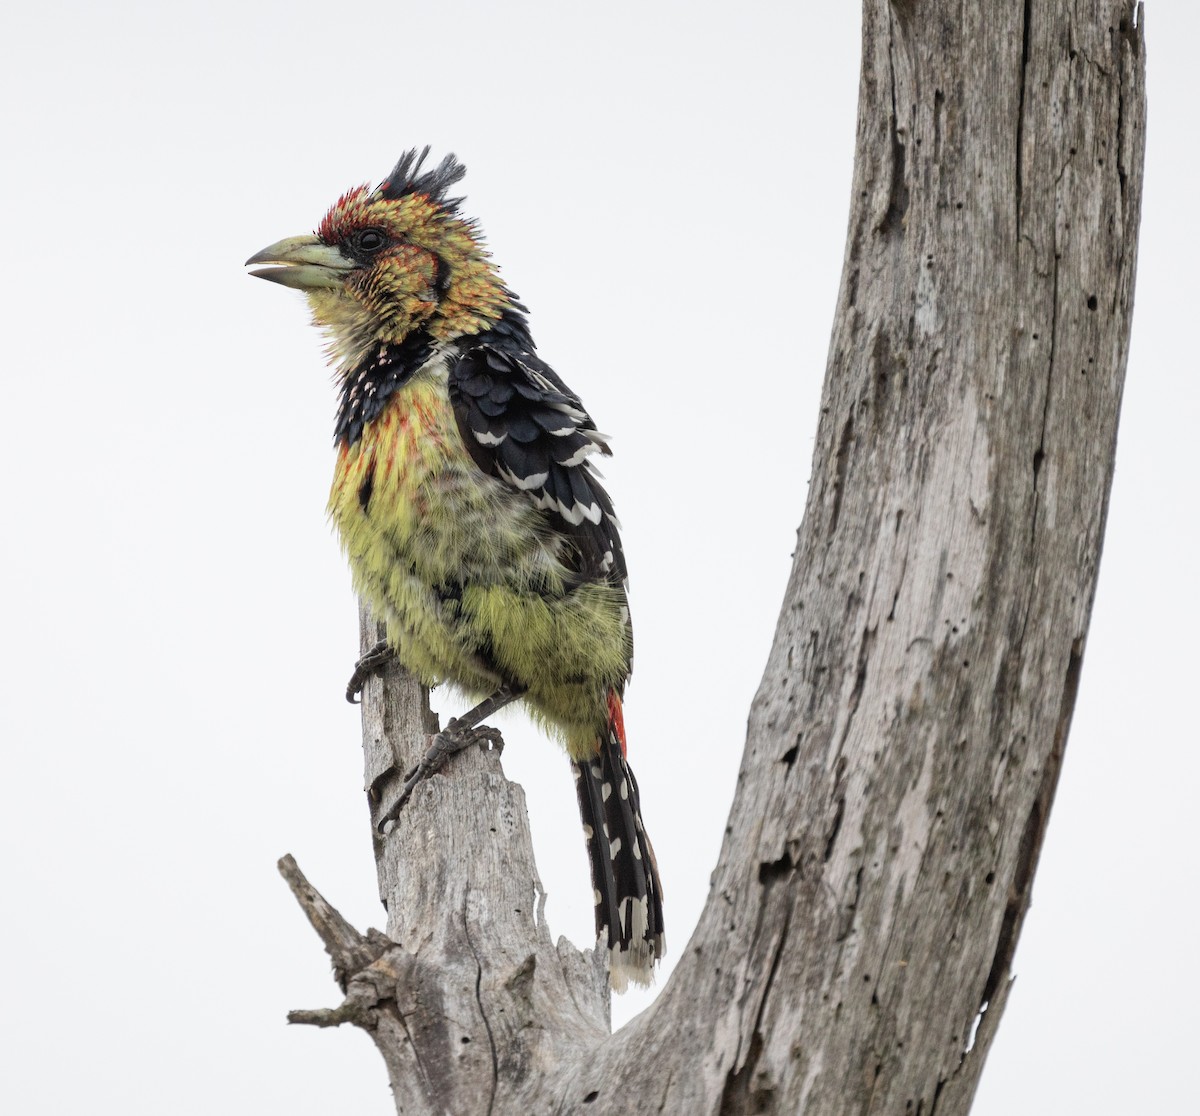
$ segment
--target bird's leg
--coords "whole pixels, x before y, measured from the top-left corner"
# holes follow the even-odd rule
[[[474,744],[502,747],[502,739],[498,730],[480,724],[484,719],[520,697],[524,689],[506,685],[459,717],[452,719],[442,731],[432,735],[428,749],[419,763],[408,774],[398,799],[378,823],[379,830],[386,834],[418,784],[439,770],[451,756]]]
[[[396,655],[386,639],[381,639],[365,654],[356,662],[353,673],[346,687],[346,700],[353,704],[358,704],[362,690],[369,678],[378,673]]]

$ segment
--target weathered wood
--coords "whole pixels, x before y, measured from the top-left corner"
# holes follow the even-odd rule
[[[523,791],[503,776],[497,753],[471,749],[453,758],[449,778],[437,774],[418,786],[385,839],[377,828],[438,726],[423,689],[394,663],[368,682],[363,693],[364,760],[381,898],[388,913],[387,935],[360,937],[320,900],[304,900],[304,887],[292,886],[329,949],[347,1000],[338,1009],[291,1014],[291,1021],[324,1025],[350,1021],[368,1030],[384,1057],[399,1111],[407,1113],[518,1112],[516,1098],[537,1089],[558,1066],[572,1064],[609,1035],[609,1006],[605,950],[582,953],[563,938],[554,944],[543,915],[544,897],[534,862]],[[364,610],[361,619],[362,651],[376,644],[380,631]],[[347,969],[352,951],[360,960],[359,970]],[[394,949],[379,949],[380,940],[398,943]]]
[[[770,660],[754,706],[727,835],[702,920],[656,1004],[612,1037],[597,957],[551,941],[543,919],[520,789],[504,780],[496,755],[470,752],[418,789],[379,854],[391,949],[368,937],[336,948],[374,958],[347,985],[359,997],[342,1013],[373,1032],[403,1112],[927,1113],[966,1113],[1000,1016],[1069,726],[1096,583],[1131,320],[1143,154],[1144,62],[1140,12],[1117,0],[1028,0],[965,6],[942,0],[866,0],[855,171],[848,243],[804,522]],[[373,812],[377,817],[422,747],[429,714],[417,688],[394,677],[368,685],[364,713]]]

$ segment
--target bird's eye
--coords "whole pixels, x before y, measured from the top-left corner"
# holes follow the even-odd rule
[[[370,254],[378,252],[386,245],[387,239],[383,233],[376,229],[365,229],[353,235],[351,243],[353,248],[359,253]]]

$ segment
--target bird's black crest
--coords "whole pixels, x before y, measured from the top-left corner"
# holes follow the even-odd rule
[[[389,176],[380,186],[378,193],[390,200],[396,200],[409,195],[427,195],[431,201],[453,210],[464,199],[446,197],[446,191],[465,176],[466,170],[453,153],[448,154],[433,168],[422,173],[422,168],[431,148],[427,144],[422,150],[410,149],[403,154]]]

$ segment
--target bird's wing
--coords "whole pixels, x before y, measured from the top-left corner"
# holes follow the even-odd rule
[[[609,497],[588,459],[593,454],[611,452],[579,400],[546,363],[529,351],[478,343],[467,349],[450,369],[449,390],[461,435],[470,454],[482,470],[526,494],[545,515],[551,528],[570,539],[578,556],[578,572],[584,580],[606,579],[620,586],[627,576],[617,523]]]

